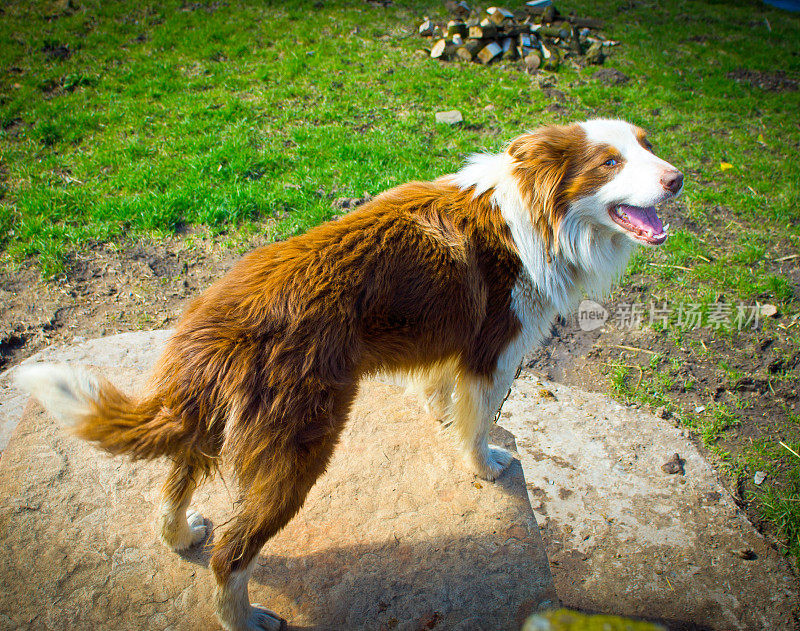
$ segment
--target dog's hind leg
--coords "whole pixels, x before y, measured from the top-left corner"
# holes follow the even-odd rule
[[[437,417],[441,422],[446,422],[449,414],[454,385],[453,380],[454,366],[449,362],[418,369],[411,373],[411,388],[415,390],[427,414]]]
[[[256,556],[264,543],[285,526],[301,507],[309,490],[325,468],[336,441],[334,433],[319,439],[312,444],[289,440],[271,453],[254,476],[242,483],[242,500],[237,514],[215,545],[210,564],[217,582],[215,599],[216,613],[223,627],[230,631],[258,630],[263,631],[279,631],[285,628],[285,621],[275,613],[249,602],[248,582],[255,564]]]
[[[202,541],[206,535],[206,529],[202,515],[195,510],[189,509],[192,497],[197,485],[198,479],[201,474],[200,467],[181,458],[174,461],[167,479],[162,489],[162,500],[159,510],[158,523],[161,539],[169,547],[176,551],[184,550]]]

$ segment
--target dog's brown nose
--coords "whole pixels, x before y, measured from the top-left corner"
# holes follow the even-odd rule
[[[684,180],[683,175],[680,171],[674,170],[670,170],[663,173],[660,180],[663,187],[672,193],[677,194],[681,189]]]

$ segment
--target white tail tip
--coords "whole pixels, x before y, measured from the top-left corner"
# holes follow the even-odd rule
[[[73,425],[88,411],[88,402],[96,398],[99,388],[98,380],[82,367],[72,367],[62,364],[32,364],[19,367],[14,374],[15,384],[21,389],[27,391],[42,404],[44,408],[62,424]]]

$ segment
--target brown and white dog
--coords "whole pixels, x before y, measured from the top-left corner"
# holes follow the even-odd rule
[[[293,517],[330,459],[362,377],[382,371],[403,372],[422,382],[428,403],[437,404],[457,437],[468,467],[478,476],[493,480],[511,463],[511,454],[486,442],[490,426],[525,351],[543,339],[557,314],[571,313],[584,292],[599,297],[622,272],[636,244],[662,244],[667,236],[654,207],[682,191],[683,175],[653,154],[642,130],[620,120],[594,120],[579,124],[548,127],[518,137],[502,154],[475,154],[461,171],[430,182],[411,182],[388,191],[344,217],[288,240],[254,251],[190,305],[160,359],[145,393],[134,399],[80,367],[41,365],[19,370],[18,381],[79,436],[112,453],[141,458],[169,457],[174,464],[164,486],[159,520],[162,540],[176,551],[190,547],[206,537],[202,517],[188,507],[197,484],[224,461],[236,471],[241,497],[237,514],[214,546],[211,565],[217,581],[216,612],[225,629],[280,629],[283,622],[275,613],[250,605],[247,586],[253,562],[263,544]]]

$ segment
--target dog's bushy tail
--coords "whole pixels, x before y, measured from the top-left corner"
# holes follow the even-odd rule
[[[76,435],[113,454],[128,454],[136,459],[150,459],[173,453],[183,436],[180,420],[165,412],[157,399],[152,397],[137,401],[123,393],[107,380],[97,377],[83,368],[54,364],[36,364],[19,368],[15,377],[17,386],[31,393],[60,424],[66,426]]]

